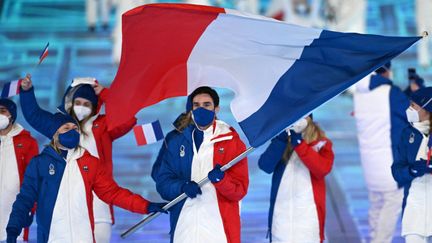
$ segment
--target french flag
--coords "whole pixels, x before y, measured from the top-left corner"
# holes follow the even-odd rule
[[[19,94],[21,84],[22,80],[20,79],[18,80],[12,81],[5,84],[4,84],[1,95],[1,98],[8,98],[13,96]]]
[[[154,143],[164,138],[164,136],[159,120],[156,121],[151,123],[140,125],[135,126],[133,129],[135,135],[136,141],[138,146]]]
[[[39,58],[39,62],[38,65],[48,56],[48,52],[49,42],[48,42],[41,54]]]
[[[391,37],[350,33],[342,33],[293,25],[261,16],[252,15],[228,9],[206,6],[182,4],[151,4],[138,7],[123,14],[123,41],[121,62],[106,103],[109,129],[116,127],[135,115],[141,109],[152,105],[167,98],[187,95],[200,86],[207,86],[231,89],[236,94],[231,103],[231,110],[252,146],[256,147],[264,143],[282,130],[330,99],[339,94],[362,78],[398,55],[422,37]]]

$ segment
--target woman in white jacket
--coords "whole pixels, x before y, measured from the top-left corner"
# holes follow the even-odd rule
[[[405,238],[407,243],[417,243],[432,242],[432,166],[430,162],[432,140],[430,139],[431,129],[432,95],[432,87],[426,87],[418,90],[411,95],[411,105],[406,111],[408,119],[411,124],[403,130],[396,157],[392,166],[392,172],[395,179],[399,185],[404,187],[403,213],[402,222],[402,234]]]
[[[269,216],[268,218],[270,242],[279,243],[303,243],[320,242],[324,241],[325,201],[326,195],[325,177],[331,170],[334,159],[334,155],[331,142],[310,116],[299,120],[291,130],[284,131],[278,136],[274,138],[269,146],[259,159],[259,167],[267,173],[273,173],[272,181]]]

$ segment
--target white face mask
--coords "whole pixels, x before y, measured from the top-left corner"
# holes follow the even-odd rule
[[[413,108],[410,106],[406,111],[407,118],[408,122],[412,123],[417,122],[419,122],[420,121],[418,111],[417,111]]]
[[[305,118],[301,118],[301,119],[294,123],[292,127],[292,128],[296,133],[300,133],[304,131],[306,128],[308,124],[307,119]]]
[[[78,105],[74,105],[74,112],[77,117],[78,120],[81,121],[90,115],[92,111],[90,108],[84,106]]]
[[[0,114],[0,130],[2,130],[6,128],[7,128],[8,124],[9,126],[10,121],[9,117],[5,116],[7,115]]]

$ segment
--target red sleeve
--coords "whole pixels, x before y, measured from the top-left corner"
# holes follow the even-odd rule
[[[334,154],[332,148],[332,144],[330,140],[326,139],[325,144],[318,152],[314,150],[312,146],[308,144],[304,141],[299,145],[295,149],[296,152],[305,165],[310,171],[315,178],[320,179],[324,177],[331,171],[334,160]]]
[[[215,189],[227,199],[233,201],[240,201],[247,193],[249,181],[248,174],[248,167],[247,158],[242,159],[242,160],[225,172],[224,178],[220,182],[214,183]],[[232,156],[228,156],[229,160],[224,162],[225,165],[227,163],[238,155],[246,150],[244,143],[237,137],[236,145],[234,150]]]
[[[99,198],[108,204],[112,204],[135,213],[146,214],[149,203],[146,199],[137,194],[132,193],[132,192],[117,185],[113,178],[109,177],[105,170],[102,166],[98,166],[98,171],[95,177],[95,181],[93,185],[93,190]],[[95,162],[98,163],[99,161]]]
[[[112,140],[114,140],[121,137],[127,133],[134,127],[137,122],[137,119],[134,117],[130,119],[125,123],[111,130],[109,130],[109,134]]]
[[[105,88],[107,87],[103,88],[100,94],[99,95],[99,102],[100,100],[102,104],[106,102],[109,92],[109,88]]]

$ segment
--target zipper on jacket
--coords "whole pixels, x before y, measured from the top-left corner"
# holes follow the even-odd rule
[[[71,181],[70,166],[70,162],[66,160],[66,167],[68,171],[68,182],[67,180],[68,186],[68,199],[67,197],[68,203],[68,216],[69,220],[70,236],[71,242],[74,242],[73,237],[73,229],[71,215],[71,198],[70,194],[71,190],[70,185],[71,187]]]
[[[290,214],[289,217],[289,222],[294,222],[293,219],[293,201],[295,184],[296,180],[295,165],[295,160],[293,159],[290,164],[292,168],[292,172],[294,172],[292,175],[292,176],[288,174],[287,176],[290,176],[292,179],[290,185],[291,183],[290,192],[290,197],[289,202],[290,200],[289,209]],[[293,232],[293,228],[292,223],[289,229],[289,237],[292,241]],[[291,158],[293,158],[292,156],[291,154]],[[287,166],[289,166],[288,164]]]

